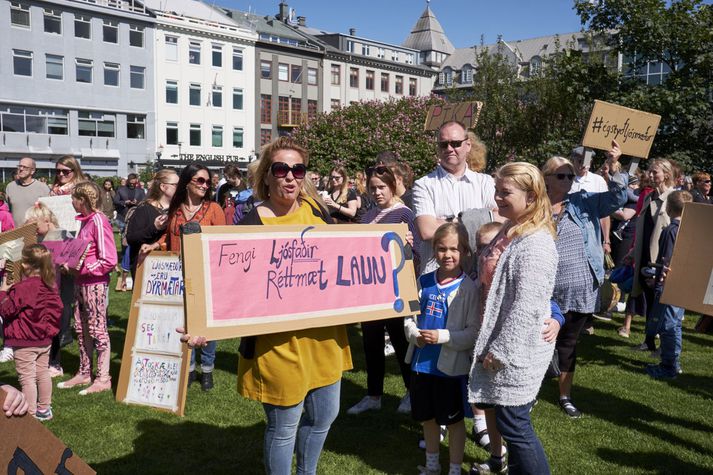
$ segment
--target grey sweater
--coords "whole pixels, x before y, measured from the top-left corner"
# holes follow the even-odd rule
[[[532,234],[515,238],[505,250],[498,261],[489,294],[487,298],[482,322],[475,345],[468,391],[469,402],[507,406],[521,406],[535,399],[554,350],[554,343],[546,343],[542,336],[544,320],[551,315],[550,302],[557,268],[558,256],[553,238],[547,231],[539,231]],[[502,366],[499,370],[484,370],[481,360],[490,352]]]

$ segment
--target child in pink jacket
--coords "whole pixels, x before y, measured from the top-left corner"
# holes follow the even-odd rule
[[[77,184],[72,193],[72,202],[75,209],[79,214],[76,219],[82,223],[77,238],[87,240],[91,243],[79,268],[75,270],[62,265],[63,271],[76,274],[75,293],[77,308],[75,315],[75,328],[78,337],[80,360],[79,372],[69,380],[58,383],[57,388],[70,388],[92,384],[78,394],[83,395],[111,390],[110,363],[110,343],[107,325],[107,296],[110,274],[117,262],[117,255],[112,227],[107,217],[101,213],[101,194],[98,185],[90,181]],[[91,365],[94,348],[97,352],[97,364],[96,377],[93,382]]]

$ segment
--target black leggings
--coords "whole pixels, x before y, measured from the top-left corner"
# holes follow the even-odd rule
[[[408,346],[404,330],[404,321],[402,317],[361,323],[367,373],[367,388],[369,396],[383,396],[383,390],[385,371],[385,356],[384,352],[385,344],[385,330],[389,333],[390,339],[396,354],[404,384],[408,391],[410,383],[411,370],[409,364],[405,363],[405,357]]]
[[[576,365],[576,347],[578,338],[587,321],[591,314],[587,313],[569,312],[564,314],[565,322],[558,334],[556,344],[556,348],[558,355],[560,370],[564,372],[574,372]]]
[[[60,278],[60,295],[63,305],[63,309],[60,324],[60,329],[58,334],[53,338],[51,346],[49,362],[50,366],[61,367],[60,341],[63,335],[68,333],[71,338],[71,331],[70,327],[71,319],[74,313],[74,304],[75,300],[74,295],[74,277],[70,275],[64,274]]]

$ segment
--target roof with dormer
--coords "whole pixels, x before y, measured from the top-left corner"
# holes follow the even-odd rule
[[[409,35],[402,45],[405,47],[412,48],[421,51],[434,51],[451,54],[456,50],[447,37],[441,25],[428,5],[425,10],[417,22]]]

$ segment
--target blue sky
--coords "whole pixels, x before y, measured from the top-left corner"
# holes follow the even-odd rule
[[[485,43],[495,42],[499,33],[507,40],[525,39],[554,34],[579,31],[581,27],[579,19],[572,7],[573,0],[432,0],[430,6],[455,47],[465,47],[480,43],[481,34],[485,36]],[[350,27],[357,28],[357,35],[390,43],[402,44],[426,7],[426,0],[286,0],[290,7],[295,9],[297,15],[307,17],[307,25],[331,31],[347,33]],[[244,10],[249,8],[261,15],[276,14],[278,9],[279,0],[215,0],[216,4]]]

